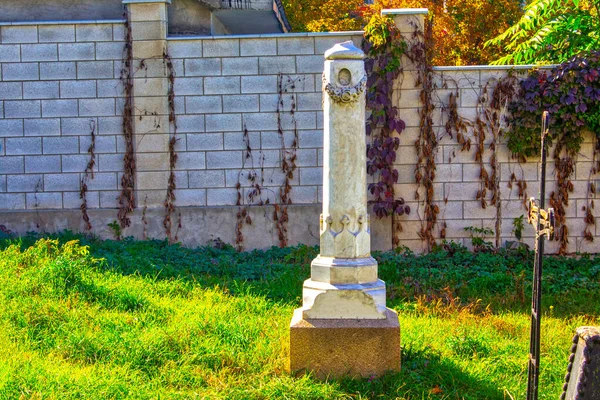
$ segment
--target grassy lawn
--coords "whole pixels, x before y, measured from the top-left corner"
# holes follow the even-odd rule
[[[308,376],[292,376],[286,372],[290,320],[293,309],[300,305],[302,281],[309,276],[309,264],[318,251],[307,246],[240,253],[227,246],[188,249],[158,241],[104,241],[66,233],[53,237],[0,238],[0,398],[70,399],[79,398],[336,399],[348,398],[365,399],[521,399],[525,397],[528,344],[531,254],[525,251],[474,254],[454,245],[423,257],[403,251],[377,254],[381,277],[388,283],[388,305],[399,312],[402,332],[402,372],[375,379],[320,382]],[[560,395],[572,335],[576,326],[600,323],[600,258],[590,257],[571,259],[552,257],[546,260],[540,399],[554,399]]]

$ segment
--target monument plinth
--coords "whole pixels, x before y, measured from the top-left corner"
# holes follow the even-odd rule
[[[364,66],[364,53],[349,41],[335,45],[325,53],[325,65],[323,77],[324,136],[323,207],[320,223],[320,255],[311,263],[311,278],[303,283],[303,306],[295,311],[290,330],[290,371],[311,371],[320,377],[361,376],[375,376],[400,369],[400,330],[397,314],[386,307],[385,283],[378,279],[376,260],[370,256],[370,219],[367,210],[367,188],[365,122],[365,104],[366,76]]]

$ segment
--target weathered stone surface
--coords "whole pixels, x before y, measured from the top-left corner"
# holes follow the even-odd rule
[[[573,340],[570,357],[562,393],[561,400],[600,400],[600,327],[588,327],[578,327]]]
[[[310,371],[320,378],[337,378],[346,376],[363,377],[379,376],[387,372],[399,371],[401,362],[400,335],[400,328],[397,315],[394,311],[387,309],[384,319],[372,320],[316,319],[318,320],[303,319],[301,309],[297,309],[291,322],[290,331],[290,372],[299,373]]]

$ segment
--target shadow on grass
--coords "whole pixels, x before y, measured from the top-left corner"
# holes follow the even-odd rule
[[[439,399],[505,399],[504,393],[492,384],[476,378],[453,363],[451,359],[445,358],[426,349],[416,349],[409,346],[402,349],[402,367],[401,372],[387,375],[377,379],[364,379],[360,380],[346,379],[340,381],[340,389],[351,395],[360,394],[366,398],[386,398],[393,399],[397,398],[414,399],[432,398]]]

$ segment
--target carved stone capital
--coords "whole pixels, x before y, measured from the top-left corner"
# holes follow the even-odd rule
[[[321,249],[320,254],[325,257],[350,258],[362,258],[370,256],[370,218],[368,214],[358,216],[355,220],[344,214],[335,225],[332,216],[327,216],[325,226],[323,223],[323,216],[321,216],[321,232],[320,241]],[[336,230],[334,225],[338,226],[340,230]]]

